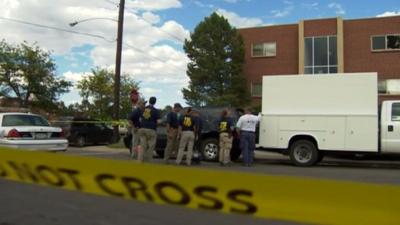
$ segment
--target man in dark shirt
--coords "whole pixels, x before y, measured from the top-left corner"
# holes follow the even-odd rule
[[[140,142],[139,142],[143,152],[143,157],[138,157],[138,161],[151,161],[153,156],[153,152],[155,148],[157,136],[156,129],[160,118],[160,114],[159,110],[154,107],[156,100],[155,96],[149,99],[149,105],[145,107],[145,108],[141,116],[141,127],[138,132]]]
[[[168,164],[173,151],[176,151],[178,143],[178,137],[177,139],[178,134],[179,122],[178,117],[178,113],[181,111],[182,107],[179,103],[175,103],[174,106],[173,111],[169,112],[167,115],[167,122],[166,126],[167,136],[167,144],[164,153],[164,159],[167,164]]]
[[[141,101],[139,101],[133,111],[129,114],[128,119],[129,124],[131,128],[132,139],[131,144],[130,153],[132,158],[134,159],[138,156],[137,155],[135,151],[139,143],[138,132],[141,126],[140,119],[145,107],[145,102]]]
[[[180,135],[180,141],[178,153],[176,163],[178,166],[181,162],[184,154],[184,152],[187,145],[186,163],[187,165],[191,165],[191,161],[193,153],[194,139],[195,141],[196,126],[195,121],[192,115],[191,114],[191,108],[187,108],[185,115],[180,119],[179,127],[179,131],[178,138]]]
[[[233,128],[234,126],[232,120],[229,116],[230,113],[228,109],[224,109],[221,114],[221,117],[218,123],[219,135],[219,161],[222,166],[228,165],[230,162],[230,153],[232,146],[232,140],[233,142],[232,134]]]

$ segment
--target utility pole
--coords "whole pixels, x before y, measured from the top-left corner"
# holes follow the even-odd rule
[[[121,59],[123,36],[124,11],[125,1],[126,0],[120,0],[119,7],[118,27],[117,36],[116,60],[115,69],[114,93],[114,105],[113,107],[114,115],[113,117],[115,121],[119,121],[120,95],[120,86],[121,64]],[[114,125],[114,130],[116,137],[119,137],[118,125]]]

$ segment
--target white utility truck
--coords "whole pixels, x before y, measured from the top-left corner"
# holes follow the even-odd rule
[[[346,73],[342,74],[318,75],[291,75],[263,76],[262,107],[262,116],[259,134],[259,147],[289,154],[291,161],[297,166],[310,166],[319,162],[326,153],[348,153],[352,154],[363,153],[400,153],[400,101],[384,101],[378,113],[378,86],[376,73]]]

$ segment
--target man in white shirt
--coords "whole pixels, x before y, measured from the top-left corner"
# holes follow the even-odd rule
[[[245,114],[240,117],[238,121],[236,126],[240,135],[240,146],[242,151],[243,161],[243,162],[245,166],[249,166],[253,163],[253,159],[255,146],[255,135],[256,127],[260,120],[260,114],[257,116],[253,115],[250,108],[246,108],[245,110]]]

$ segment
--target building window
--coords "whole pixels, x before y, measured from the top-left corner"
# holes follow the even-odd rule
[[[304,58],[305,62],[304,73],[307,74],[322,74],[337,73],[337,36],[324,36],[322,37],[309,37],[305,38],[305,49],[304,54],[305,54]]]
[[[381,94],[387,94],[387,84],[386,80],[382,80],[378,82],[378,93]]]
[[[252,83],[251,86],[251,95],[254,97],[261,97],[262,95],[262,84],[256,83]]]
[[[375,51],[400,50],[400,35],[381,35],[377,36],[372,36],[371,39],[371,43],[372,51]]]
[[[272,43],[262,43],[252,44],[252,57],[269,57],[276,56],[276,43],[274,42],[270,42]]]
[[[400,79],[390,79],[386,80],[380,80],[378,83],[378,92],[379,94],[396,95],[400,95]]]

